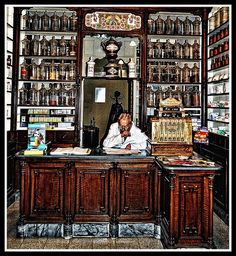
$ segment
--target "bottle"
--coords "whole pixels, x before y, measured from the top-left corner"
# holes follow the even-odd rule
[[[155,44],[155,57],[157,58],[161,58],[162,56],[162,44],[158,38]]]
[[[185,63],[183,68],[182,71],[182,75],[183,73],[182,78],[183,81],[181,82],[188,83],[190,82],[190,68],[188,67],[188,63]]]
[[[188,40],[185,40],[183,47],[183,54],[184,52],[183,56],[185,59],[189,59],[190,57],[190,43],[189,45]]]
[[[32,41],[31,42],[31,55],[37,56],[38,54],[39,56],[39,38],[38,40],[39,36],[38,35],[34,35],[34,37]]]
[[[66,56],[66,39],[65,41],[64,36],[61,36],[61,39],[59,41],[60,52],[60,56]]]
[[[49,31],[50,30],[49,25],[49,17],[46,10],[43,15],[41,17],[41,30],[45,31]]]
[[[200,105],[200,94],[198,88],[199,87],[195,87],[195,88],[192,93],[192,102],[194,107],[199,107]]]
[[[8,55],[7,60],[7,66],[11,66],[11,55]]]
[[[155,22],[156,26],[156,34],[164,34],[165,30],[164,28],[165,24],[163,19],[162,19],[160,15],[158,15],[158,17]]]
[[[165,58],[171,58],[172,56],[172,44],[171,44],[169,39],[167,39],[165,45],[165,56],[164,54]]]
[[[25,85],[24,83],[21,88],[19,90],[19,105],[26,105],[28,100],[28,90]]]
[[[46,97],[47,99],[47,94],[48,94],[44,84],[42,82],[41,87],[39,91],[39,105],[45,106],[43,105],[48,105],[47,102]]]
[[[191,78],[193,79],[191,79],[193,83],[198,83],[199,81],[199,68],[195,62],[192,68],[192,72],[190,73],[192,73]]]
[[[63,12],[63,14],[60,19],[61,31],[68,31],[68,16],[65,15],[65,12]]]
[[[128,74],[129,78],[136,78],[136,65],[132,58],[130,58],[128,64]]]
[[[147,106],[150,107],[154,107],[155,106],[154,103],[154,93],[151,87],[148,87],[147,90]]]
[[[167,16],[167,19],[165,21],[165,33],[168,34],[172,34],[170,35],[174,34],[174,23],[172,19],[171,20],[170,16]]]
[[[187,16],[184,21],[183,24],[184,35],[191,35],[192,33],[192,24],[191,20],[187,17],[189,16]]]
[[[200,27],[201,23],[198,17],[195,17],[195,20],[193,22],[193,35],[200,35]]]
[[[35,87],[35,83],[33,83],[29,91],[29,104],[32,105],[38,105],[38,92]]]
[[[25,56],[30,55],[30,40],[26,37],[28,36],[24,36],[24,38],[21,42],[22,48],[22,55],[27,55]]]
[[[75,74],[76,74],[75,70],[75,66],[74,61],[70,61],[72,62],[69,64],[69,78],[67,79],[71,80],[75,80]]]
[[[25,11],[27,12],[22,16],[22,30],[29,30],[30,28],[30,18],[29,11]]]
[[[61,106],[68,106],[68,91],[66,90],[64,85],[62,84],[60,84],[60,87],[58,93],[58,105]]]
[[[48,56],[48,48],[49,44],[48,39],[47,41],[45,34],[40,42],[40,50],[41,48],[40,53],[40,55],[43,56]]]
[[[76,31],[78,26],[77,27],[78,23],[77,25],[78,22],[76,14],[76,12],[73,12],[71,17],[69,18],[70,24],[70,30],[72,31]]]
[[[55,36],[52,36],[52,38],[49,42],[50,46],[50,55],[53,56],[57,56],[57,48],[58,42],[55,38]]]
[[[49,79],[51,80],[55,80],[56,78],[56,71],[54,61],[53,59],[52,62],[49,66]]]
[[[94,71],[95,63],[93,59],[93,57],[90,57],[88,62],[87,63],[87,77],[94,77]]]
[[[30,79],[32,80],[36,80],[37,78],[37,68],[38,68],[34,60],[33,59],[31,66],[31,70]]]
[[[154,34],[155,32],[155,21],[152,19],[148,19],[148,34]]]
[[[72,84],[71,87],[68,92],[69,98],[68,98],[69,100],[68,105],[71,106],[75,106],[76,92],[76,88],[74,84]]]
[[[66,78],[66,67],[64,63],[64,61],[63,59],[59,65],[59,79],[61,80],[65,80]]]
[[[71,36],[71,40],[69,42],[69,55],[72,56],[76,56],[76,39],[75,41],[74,36]]]
[[[40,18],[36,10],[34,14],[32,17],[32,28],[31,29],[36,31],[39,30],[40,30],[39,25]]]
[[[56,14],[56,10],[53,15],[51,17],[51,30],[54,31],[59,31],[60,29],[60,19],[58,15]]]
[[[174,45],[174,57],[178,59],[182,58],[182,45],[180,44],[178,39],[176,39]]]
[[[184,93],[184,97],[183,95],[184,99],[183,100],[185,108],[186,107],[190,107],[192,105],[191,98],[191,92],[189,88],[187,88]]]
[[[50,92],[49,105],[52,106],[57,106],[58,104],[58,94],[56,88],[56,84],[49,83],[51,84],[49,84]]]
[[[176,83],[182,83],[182,69],[179,65],[177,61],[175,68],[175,71]]]
[[[182,35],[183,33],[183,23],[181,19],[178,18],[180,17],[176,17],[176,18],[174,22],[174,33],[177,35]]]
[[[200,57],[200,46],[196,39],[195,38],[193,45],[192,44],[193,50],[193,59],[199,59]]]
[[[40,71],[40,79],[42,80],[46,80],[46,76],[45,61],[43,60],[41,60],[41,63],[39,67]]]
[[[27,80],[29,76],[29,73],[28,68],[29,68],[27,63],[26,62],[25,58],[23,62],[23,63],[20,64],[21,75],[21,79]]]
[[[150,41],[152,40],[148,40],[147,46],[148,50],[148,57],[150,58],[154,58],[155,51],[154,50],[154,43]]]
[[[147,72],[148,78],[148,82],[153,82],[154,78],[153,74],[154,76],[154,70],[153,65],[149,62],[147,69],[148,71]]]

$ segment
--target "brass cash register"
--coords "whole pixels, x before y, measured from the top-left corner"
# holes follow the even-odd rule
[[[185,117],[185,113],[183,108],[182,101],[177,99],[170,97],[160,101],[158,113],[156,117],[151,118],[150,122],[151,122],[150,140],[151,148],[151,154],[159,156],[192,156],[193,151],[192,136],[192,121],[191,117]]]

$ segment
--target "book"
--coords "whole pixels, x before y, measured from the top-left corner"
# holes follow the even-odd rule
[[[103,148],[106,154],[139,154],[141,151],[138,149],[129,149],[113,148]]]
[[[24,155],[44,155],[44,150],[34,149],[28,149],[30,150],[27,149],[25,150],[24,151]]]
[[[50,153],[50,155],[86,155],[90,154],[91,150],[92,149],[86,148],[76,147],[72,148],[74,147],[67,147],[63,148],[57,147],[59,148],[54,148]]]
[[[28,125],[28,143],[27,150],[34,149],[38,148],[36,149],[44,148],[43,145],[45,145],[46,137],[46,124],[44,123],[31,123],[29,124]]]

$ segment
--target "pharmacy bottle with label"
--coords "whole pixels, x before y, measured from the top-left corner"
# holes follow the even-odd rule
[[[128,74],[129,78],[136,78],[136,65],[132,58],[130,58],[128,64]]]
[[[90,57],[88,62],[87,63],[87,77],[94,77],[94,71],[95,63],[93,59],[93,57]]]

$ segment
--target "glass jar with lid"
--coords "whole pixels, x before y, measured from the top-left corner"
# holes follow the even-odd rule
[[[45,56],[49,55],[48,54],[48,51],[49,41],[47,40],[45,34],[40,42],[40,55]]]
[[[26,35],[25,35],[23,40],[21,41],[22,55],[30,55],[30,41],[27,37]]]
[[[159,17],[155,20],[156,30],[156,34],[164,34],[165,32],[165,23],[163,19],[162,19],[160,15],[157,16]]]
[[[57,50],[58,42],[55,38],[55,36],[52,36],[52,38],[49,42],[50,46],[50,52],[51,56],[57,56]]]
[[[193,22],[193,35],[200,35],[200,28],[201,22],[198,17],[195,17],[194,21]]]
[[[182,35],[183,33],[183,21],[177,16],[174,22],[174,33],[177,35]]]
[[[169,17],[171,16],[167,16],[166,20],[165,21],[165,34],[174,34],[174,21]]]
[[[59,65],[59,79],[61,80],[65,80],[66,78],[66,67],[63,59]]]
[[[35,55],[35,56],[39,55],[39,43],[40,45],[39,41],[39,37],[38,35],[34,35],[34,37],[31,42],[31,55]]]
[[[32,25],[31,29],[36,31],[40,30],[40,17],[37,12],[38,11],[35,11],[33,16],[32,17]]]
[[[59,31],[60,29],[60,17],[56,14],[56,10],[53,15],[51,17],[51,30],[54,31]]]
[[[71,36],[71,40],[69,42],[69,55],[72,56],[76,56],[76,39],[75,41],[74,36]]]
[[[26,80],[28,80],[29,76],[29,65],[27,64],[25,58],[23,62],[23,63],[20,64],[20,69],[21,71],[20,76],[21,74],[21,79]]]
[[[60,19],[61,32],[62,31],[66,31],[64,32],[68,31],[68,20],[69,20],[67,15],[65,13],[64,11]]]
[[[60,56],[66,56],[66,45],[67,43],[64,37],[65,36],[61,36],[61,39],[59,41],[60,52]]]
[[[74,61],[71,61],[70,65],[69,63],[69,80],[75,80],[76,70],[75,69],[75,65]]]
[[[19,105],[26,105],[28,102],[28,90],[25,85],[24,83],[21,88],[19,90]]]
[[[191,35],[192,33],[192,22],[187,15],[185,19],[183,22],[183,29],[184,35]]]
[[[69,19],[70,23],[70,30],[73,31],[77,31],[78,20],[76,14],[76,12],[73,12]]]
[[[35,83],[33,83],[29,91],[29,104],[32,105],[38,105],[39,103],[39,92],[36,88],[36,87]]]
[[[196,63],[194,63],[192,68],[191,71],[192,71],[191,74],[191,79],[193,83],[199,83],[199,68]]]
[[[148,34],[154,34],[155,32],[155,21],[151,18],[149,19],[148,20]]]
[[[188,63],[185,63],[183,68],[182,71],[182,82],[187,83],[191,82],[190,81],[190,69],[188,65]]]
[[[41,30],[46,31],[48,31],[50,29],[49,26],[49,21],[50,19],[47,13],[47,11],[45,11],[43,15],[41,17]]]

